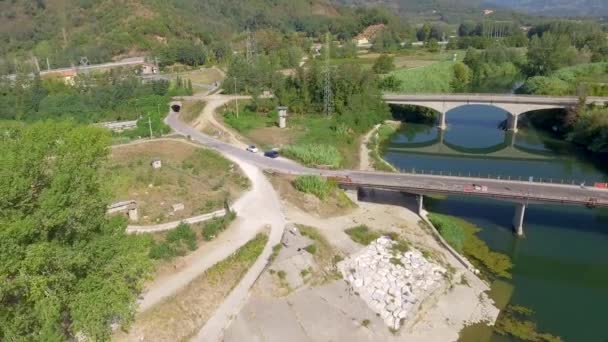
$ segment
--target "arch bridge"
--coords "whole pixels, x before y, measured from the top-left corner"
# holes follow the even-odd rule
[[[446,119],[446,113],[451,110],[466,105],[489,105],[506,111],[510,114],[507,126],[509,130],[516,132],[517,128],[518,117],[526,112],[549,109],[564,109],[571,108],[577,105],[580,101],[579,97],[539,96],[522,95],[500,94],[451,94],[447,95],[441,94],[430,95],[426,94],[405,95],[393,94],[386,94],[382,96],[386,103],[397,105],[413,105],[433,109],[439,113],[439,128],[443,129],[447,128]],[[585,103],[602,106],[608,104],[608,97],[587,97]]]

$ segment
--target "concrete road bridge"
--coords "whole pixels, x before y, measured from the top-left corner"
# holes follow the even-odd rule
[[[531,111],[550,109],[561,109],[575,107],[579,102],[579,97],[538,96],[501,94],[434,94],[436,95],[426,94],[403,95],[395,94],[386,94],[382,96],[386,103],[397,105],[413,105],[433,109],[439,113],[439,121],[438,126],[442,129],[447,128],[446,115],[450,110],[467,105],[488,105],[505,110],[510,114],[508,120],[508,129],[515,132],[517,131],[518,116]],[[608,104],[608,97],[588,97],[586,100],[587,104],[604,105]]]
[[[370,172],[350,170],[323,170],[306,167],[282,158],[274,159],[268,158],[258,153],[253,153],[213,138],[204,134],[180,120],[178,114],[181,104],[175,101],[171,106],[170,112],[165,121],[173,130],[194,142],[200,143],[229,157],[234,157],[249,163],[269,172],[291,175],[318,175],[324,177],[331,177],[343,186],[357,189],[362,188],[374,188],[399,191],[417,195],[419,206],[419,213],[422,213],[424,195],[438,194],[471,196],[500,199],[516,203],[516,210],[513,221],[513,226],[518,235],[523,235],[523,226],[525,210],[528,204],[537,203],[580,205],[595,207],[608,207],[608,190],[582,186],[575,184],[564,184],[517,181],[513,180],[419,174],[375,172]],[[479,190],[472,184],[480,185],[484,188]]]

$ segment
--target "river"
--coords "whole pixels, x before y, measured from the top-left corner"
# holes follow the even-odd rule
[[[535,311],[534,319],[540,331],[560,336],[564,341],[608,342],[608,215],[608,211],[581,207],[545,205],[530,205],[527,210],[524,224],[525,238],[515,238],[511,226],[515,206],[508,202],[466,197],[449,197],[434,202],[431,210],[460,217],[478,225],[483,230],[478,234],[492,249],[509,255],[514,263],[513,278],[508,281],[503,294],[509,304],[525,306]],[[580,149],[545,132],[523,126],[516,135],[499,130],[499,124],[508,117],[506,112],[492,107],[471,105],[455,109],[447,114],[448,130],[440,134],[433,125],[405,124],[384,147],[383,153],[386,160],[399,168],[418,172],[501,177],[515,179],[529,179],[580,184],[584,182],[588,185],[598,181],[608,181],[608,166],[589,157]],[[490,341],[512,341],[512,339],[494,335]]]

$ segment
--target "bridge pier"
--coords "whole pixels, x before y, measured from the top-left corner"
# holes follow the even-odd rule
[[[420,216],[422,216],[424,211],[423,202],[423,195],[416,195],[417,207],[417,214]]]
[[[440,111],[439,112],[439,118],[438,127],[440,130],[444,130],[447,128],[446,121],[446,112]]]
[[[516,115],[510,115],[507,121],[507,129],[512,132],[517,134],[518,128],[517,129],[518,124],[518,116]]]
[[[524,220],[525,212],[527,205],[522,203],[518,204],[517,204],[514,217],[513,218],[513,227],[516,234],[520,237],[524,235],[523,228],[523,224]]]

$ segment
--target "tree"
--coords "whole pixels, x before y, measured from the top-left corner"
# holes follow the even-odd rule
[[[439,51],[439,45],[438,41],[434,38],[430,38],[427,43],[427,47],[429,51],[434,53]]]
[[[424,23],[422,27],[417,31],[416,36],[418,40],[418,41],[425,42],[431,38],[431,32],[432,28],[430,24],[428,23]]]
[[[384,54],[383,54],[376,60],[372,68],[373,71],[377,74],[386,74],[394,70],[395,69],[394,58],[394,57]]]
[[[2,124],[0,143],[0,215],[0,318],[0,340],[27,340],[56,341],[71,340],[79,333],[91,340],[109,340],[111,322],[126,324],[133,319],[136,297],[150,268],[146,239],[125,235],[125,221],[121,219],[108,219],[105,214],[108,203],[106,181],[103,172],[108,152],[109,134],[98,128],[67,123],[40,122],[31,125],[15,124]]]
[[[470,84],[471,80],[471,73],[469,67],[463,63],[457,62],[459,63],[454,64],[453,69],[454,74],[452,80],[451,85],[454,90],[458,92],[463,92],[467,90]]]
[[[531,41],[528,50],[528,64],[527,68],[528,74],[532,76],[537,75],[547,75],[556,70],[562,67],[572,65],[576,57],[576,50],[571,44],[567,36],[560,35],[556,35],[547,32],[540,37],[535,35]]]

